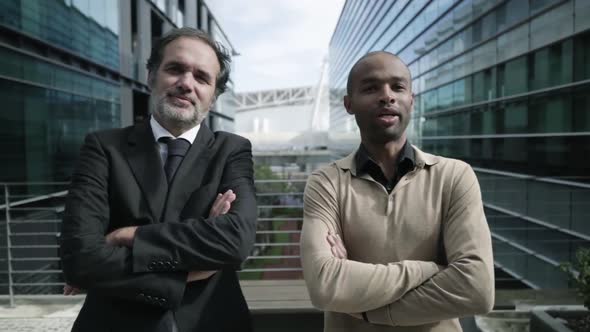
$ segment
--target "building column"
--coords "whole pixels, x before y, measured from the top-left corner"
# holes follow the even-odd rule
[[[119,6],[119,29],[118,33],[120,64],[120,73],[124,76],[132,78],[133,76],[133,70],[134,62],[132,50],[132,41],[131,12],[131,0],[122,0],[118,2]]]
[[[121,127],[124,127],[132,125],[134,121],[134,113],[133,96],[133,92],[131,88],[127,86],[121,86],[120,91],[120,115]]]
[[[194,0],[189,0],[185,1],[185,11],[184,15],[185,15],[184,25],[188,27],[195,28],[197,28],[197,9],[198,1]]]
[[[135,57],[137,65],[137,70],[138,74],[137,79],[143,83],[147,83],[147,71],[145,67],[151,51],[151,38],[152,40],[151,31],[151,7],[148,0],[136,0],[137,8],[137,20],[138,28],[137,26],[138,36],[137,47]]]

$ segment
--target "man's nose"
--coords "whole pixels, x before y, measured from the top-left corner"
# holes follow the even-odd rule
[[[184,92],[189,92],[191,91],[193,86],[194,86],[194,80],[191,73],[187,72],[179,76],[179,77],[176,83],[176,87]]]
[[[385,85],[381,90],[381,92],[379,98],[380,103],[386,105],[395,103],[395,95],[392,89],[387,85]]]

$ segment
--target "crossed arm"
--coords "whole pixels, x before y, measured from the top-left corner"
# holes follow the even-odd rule
[[[123,246],[131,248],[133,244],[133,240],[138,226],[129,226],[121,228],[115,230],[106,235],[105,239],[107,245],[122,247]],[[209,214],[209,218],[213,218],[227,213],[231,207],[231,203],[237,198],[231,189],[222,194],[218,194]],[[197,270],[195,271],[189,271],[187,277],[187,283],[207,279],[219,271],[216,270],[207,270],[203,271]],[[82,293],[84,290],[66,283],[63,289],[63,295],[76,295]]]
[[[212,208],[210,216],[134,227],[123,227],[105,235],[110,223],[109,200],[109,187],[110,157],[94,133],[87,137],[81,153],[79,165],[73,176],[65,210],[60,241],[63,270],[68,284],[84,289],[92,289],[104,295],[135,301],[145,302],[145,297],[162,300],[154,305],[169,309],[175,308],[180,304],[187,282],[208,276],[197,272],[239,268],[240,263],[246,258],[254,242],[256,215],[256,201],[253,183],[253,169],[250,144],[245,140],[232,142],[232,149],[224,165],[220,188],[231,188],[233,192],[228,192],[217,199],[218,204]],[[167,264],[156,265],[153,271],[148,269],[147,262],[156,260]],[[133,225],[134,221],[117,220],[119,224]]]
[[[322,202],[328,206],[334,204],[332,188],[321,181],[310,180],[306,200],[302,254],[304,267],[304,272],[312,300],[315,305],[325,310],[348,313],[360,319],[363,312],[370,323],[397,326],[420,325],[465,316],[488,312],[493,305],[494,290],[493,263],[489,230],[484,216],[478,182],[472,170],[468,166],[458,171],[452,190],[450,205],[444,217],[443,239],[449,265],[432,273],[412,274],[379,274],[386,277],[375,278],[380,265],[348,261],[345,245],[340,238],[339,217],[336,210],[332,212],[316,203],[326,197],[333,202]],[[360,272],[354,271],[352,267],[369,274],[369,278],[359,278]],[[387,266],[407,265],[409,261],[392,262]],[[426,272],[425,264],[434,262],[414,262]],[[408,278],[414,282],[403,283],[404,278]],[[343,284],[341,280],[353,280]],[[321,233],[311,237],[312,232]],[[341,283],[341,287],[334,286]]]

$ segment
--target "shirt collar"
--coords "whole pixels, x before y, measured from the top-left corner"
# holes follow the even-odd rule
[[[372,164],[377,164],[370,156],[368,152],[362,143],[361,143],[359,147],[355,156],[356,167],[359,173],[365,172],[367,168]],[[416,163],[414,150],[407,140],[406,141],[402,148],[398,157],[397,164],[398,168],[402,163],[406,163],[410,162],[410,169],[414,167]]]
[[[167,130],[157,122],[152,115],[150,119],[150,124],[154,137],[156,141],[163,137],[182,138],[186,140],[190,143],[193,144],[195,140],[200,128],[200,124],[194,127],[177,137],[173,135]]]

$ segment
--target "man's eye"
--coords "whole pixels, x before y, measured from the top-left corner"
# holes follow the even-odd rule
[[[372,92],[376,91],[376,87],[374,86],[367,86],[363,88],[362,91],[365,92]]]
[[[199,75],[195,77],[195,80],[199,82],[204,84],[208,84],[209,83],[207,79],[203,76],[199,76]]]
[[[176,74],[181,72],[181,69],[178,67],[169,67],[167,70],[169,73]]]

